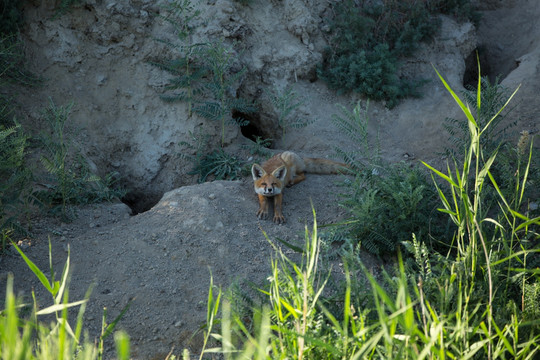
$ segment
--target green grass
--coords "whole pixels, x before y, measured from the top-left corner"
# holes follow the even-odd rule
[[[4,308],[0,313],[0,358],[7,360],[23,359],[28,360],[66,359],[101,360],[104,356],[104,339],[113,334],[116,325],[128,308],[129,303],[112,323],[106,323],[106,310],[104,310],[101,333],[94,341],[83,333],[83,318],[91,292],[91,287],[87,292],[84,299],[76,301],[69,301],[70,256],[68,250],[68,256],[59,280],[55,278],[56,273],[52,266],[51,247],[49,243],[50,273],[49,277],[32,262],[15,243],[10,244],[16,249],[29,268],[36,276],[52,298],[52,304],[41,309],[32,290],[33,305],[22,304],[15,296],[13,289],[13,275],[8,275]],[[115,334],[118,359],[129,359],[129,339],[125,333],[119,332]],[[78,309],[75,323],[69,323],[68,312]],[[52,315],[54,319],[51,323],[42,323],[41,318]],[[23,317],[22,313],[31,313]]]

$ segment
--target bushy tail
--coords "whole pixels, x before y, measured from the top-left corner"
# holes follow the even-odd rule
[[[304,158],[305,167],[305,171],[309,173],[320,174],[334,174],[345,173],[349,167],[347,164],[326,159],[318,158]]]

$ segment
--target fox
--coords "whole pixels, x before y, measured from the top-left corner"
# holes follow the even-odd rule
[[[254,163],[251,170],[254,183],[254,189],[259,201],[259,208],[256,214],[258,219],[267,219],[269,210],[269,202],[273,199],[274,210],[273,223],[280,224],[286,222],[282,212],[282,200],[284,187],[290,187],[301,182],[306,178],[305,173],[326,174],[336,174],[344,172],[349,166],[346,164],[326,159],[318,158],[303,158],[291,151],[286,151],[275,155],[261,165]]]

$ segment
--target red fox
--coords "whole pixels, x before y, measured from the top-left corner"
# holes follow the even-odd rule
[[[259,208],[256,215],[259,219],[263,219],[267,218],[269,209],[269,199],[274,199],[274,214],[273,221],[278,224],[284,223],[285,219],[282,213],[282,193],[284,186],[290,187],[304,180],[305,178],[305,172],[320,174],[336,174],[348,167],[346,164],[319,158],[302,158],[298,155],[289,151],[277,154],[261,165],[255,164],[252,167],[252,174],[254,182],[254,187],[259,199]]]

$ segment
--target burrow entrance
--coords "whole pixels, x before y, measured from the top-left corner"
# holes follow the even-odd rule
[[[131,211],[131,215],[136,215],[147,211],[157,204],[163,195],[163,193],[151,192],[150,193],[139,191],[129,191],[121,200],[123,203],[130,207]]]
[[[465,64],[466,68],[463,77],[463,85],[467,88],[476,88],[478,80],[478,60],[480,64],[481,77],[487,77],[492,85],[496,80],[501,81],[511,72],[519,66],[515,61],[503,60],[500,57],[494,56],[494,52],[486,45],[481,45],[471,52],[465,60]]]
[[[476,89],[478,82],[478,60],[480,64],[481,77],[487,77],[492,84],[496,77],[492,75],[491,66],[487,54],[486,47],[478,47],[470,53],[468,57],[465,60],[465,64],[466,68],[463,77],[463,86],[467,89]]]
[[[246,113],[235,110],[232,113],[232,118],[241,123],[245,122],[246,124],[240,127],[241,134],[245,137],[253,141],[257,141],[257,138],[268,139],[272,136],[265,130],[261,124],[261,118],[259,113]]]

